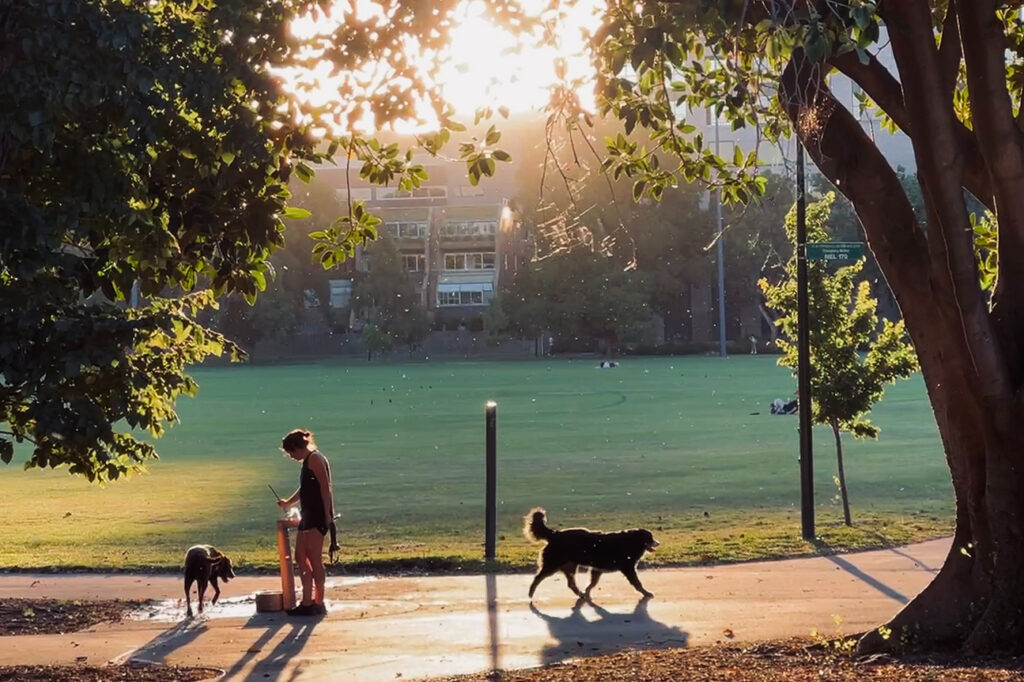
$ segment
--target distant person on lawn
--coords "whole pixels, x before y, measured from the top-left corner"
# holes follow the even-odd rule
[[[299,488],[287,499],[278,500],[277,505],[283,509],[300,504],[300,516],[295,551],[295,558],[300,570],[302,589],[302,602],[294,608],[287,611],[288,615],[303,616],[325,615],[324,594],[326,575],[322,557],[325,537],[333,525],[334,508],[330,467],[326,457],[317,449],[312,432],[296,428],[282,439],[282,450],[291,458],[302,463]]]

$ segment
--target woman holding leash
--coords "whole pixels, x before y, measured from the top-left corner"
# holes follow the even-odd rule
[[[324,592],[326,575],[322,556],[325,537],[333,525],[334,510],[330,466],[325,456],[317,448],[311,431],[296,429],[289,432],[282,440],[282,450],[291,458],[302,463],[299,488],[288,499],[278,499],[277,504],[283,509],[300,504],[300,515],[295,552],[295,557],[299,567],[302,587],[302,600],[300,604],[287,611],[288,615],[297,616],[325,615]]]

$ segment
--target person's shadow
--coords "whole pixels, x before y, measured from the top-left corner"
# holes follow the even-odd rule
[[[281,680],[287,664],[301,652],[321,617],[290,618],[283,613],[274,614],[256,614],[242,627],[245,629],[260,628],[264,630],[258,638],[224,675],[224,679],[237,679],[244,673],[246,679]],[[284,633],[269,653],[263,654],[264,647],[283,629]],[[292,670],[291,678],[295,676],[296,671]]]
[[[207,630],[206,620],[201,617],[197,619],[189,619],[178,622],[168,629],[159,634],[147,643],[136,650],[127,658],[129,662],[148,664],[165,664],[167,655],[184,646],[197,638]]]
[[[258,637],[225,672],[223,679],[256,678],[264,680],[280,680],[289,662],[302,651],[313,629],[321,617],[293,619],[281,612],[273,613],[255,614],[243,625],[242,629],[262,629]],[[166,664],[168,655],[185,646],[208,630],[206,619],[180,621],[134,652],[128,660],[138,663],[155,664]],[[276,639],[278,640],[269,653],[264,653],[264,648]]]
[[[688,634],[679,628],[656,621],[648,613],[649,598],[640,599],[631,613],[618,613],[612,612],[582,597],[573,606],[569,615],[563,617],[545,614],[532,603],[529,610],[546,622],[550,632],[557,642],[544,648],[540,655],[545,665],[583,656],[595,656],[633,649],[683,648],[687,646]],[[584,606],[589,606],[596,618],[590,620],[584,612]]]

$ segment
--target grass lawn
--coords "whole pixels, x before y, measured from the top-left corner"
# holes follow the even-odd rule
[[[597,370],[596,361],[552,359],[496,362],[444,361],[409,364],[333,363],[195,369],[201,387],[198,398],[179,402],[181,421],[158,445],[162,456],[146,474],[100,488],[57,471],[24,471],[16,465],[0,467],[0,499],[11,523],[0,537],[0,567],[177,568],[190,543],[215,543],[244,567],[276,565],[273,525],[279,513],[267,483],[286,496],[297,486],[299,466],[278,452],[281,436],[293,427],[309,427],[332,464],[344,562],[383,567],[392,562],[456,560],[468,567],[482,557],[484,506],[484,402],[498,402],[498,560],[513,567],[531,564],[537,550],[521,536],[522,517],[533,505],[547,508],[550,525],[613,529],[638,526],[650,527],[663,543],[649,563],[731,560],[810,553],[819,549],[800,540],[797,417],[770,416],[769,401],[793,394],[795,380],[769,356],[737,356],[726,359],[695,357],[625,358],[617,369]],[[843,529],[834,481],[835,458],[830,431],[815,430],[815,468],[818,529],[823,544],[839,548],[858,548],[939,536],[952,530],[952,494],[948,471],[920,376],[892,387],[872,416],[883,432],[878,442],[843,443],[855,529]]]

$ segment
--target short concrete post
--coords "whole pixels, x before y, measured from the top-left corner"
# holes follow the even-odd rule
[[[496,460],[496,401],[487,401],[485,408],[486,447],[485,500],[485,560],[491,561],[496,558]]]

